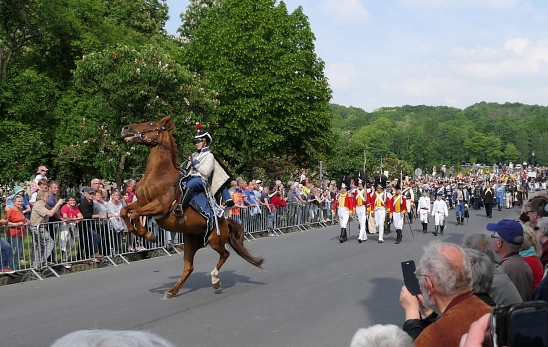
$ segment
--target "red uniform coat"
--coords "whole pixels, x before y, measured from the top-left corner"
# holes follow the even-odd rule
[[[336,198],[332,207],[332,211],[334,212],[338,207],[345,207],[350,211],[348,212],[352,212],[355,210],[355,206],[354,199],[349,193],[346,193],[346,195],[344,199],[344,206],[339,206],[340,194],[338,194]]]
[[[400,194],[393,196],[390,200],[390,212],[401,212],[405,213],[407,212],[406,207],[406,200],[404,196]],[[399,203],[399,207],[397,206]]]
[[[391,208],[391,200],[386,194],[386,192],[382,192],[380,195],[376,192],[375,192],[373,193],[368,195],[367,210],[370,212],[374,212],[376,206],[377,198],[385,208],[387,212],[391,212],[390,206]]]

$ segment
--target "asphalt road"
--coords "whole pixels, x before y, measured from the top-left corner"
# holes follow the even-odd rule
[[[216,291],[211,288],[210,273],[217,261],[217,253],[209,249],[199,251],[195,259],[195,270],[178,295],[170,300],[161,300],[163,292],[174,285],[182,271],[182,256],[163,257],[52,278],[1,287],[0,346],[49,346],[53,341],[69,332],[81,329],[126,329],[152,331],[180,346],[348,346],[356,329],[370,325],[391,323],[401,326],[405,317],[397,299],[403,283],[400,262],[412,259],[419,262],[424,244],[435,239],[459,243],[465,233],[486,232],[485,225],[503,218],[517,218],[519,212],[517,208],[512,210],[494,211],[493,219],[485,219],[484,210],[471,212],[471,219],[463,226],[455,226],[455,212],[451,210],[445,236],[422,235],[420,222],[414,221],[414,239],[406,227],[402,244],[395,246],[395,231],[385,237],[385,243],[378,244],[376,235],[369,235],[369,242],[357,243],[357,223],[352,221],[350,241],[342,244],[338,242],[339,226],[291,233],[284,236],[259,239],[245,244],[254,255],[262,255],[266,260],[263,269],[254,268],[233,252],[220,272],[222,287]]]

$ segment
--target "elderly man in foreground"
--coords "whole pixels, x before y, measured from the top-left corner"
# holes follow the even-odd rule
[[[471,277],[471,266],[468,258],[462,248],[455,244],[434,241],[424,248],[424,252],[416,271],[422,295],[415,297],[411,295],[404,285],[400,295],[400,302],[405,311],[406,319],[403,328],[411,337],[416,338],[414,342],[415,346],[458,346],[462,335],[467,332],[471,324],[485,314],[491,312],[491,307],[475,296],[470,293]],[[440,318],[435,320],[435,315]]]

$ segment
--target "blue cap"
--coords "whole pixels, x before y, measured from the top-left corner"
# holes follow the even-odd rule
[[[491,223],[487,224],[486,229],[490,231],[497,232],[501,239],[505,241],[516,245],[520,245],[524,243],[523,229],[522,225],[518,222],[514,220],[507,219],[503,219],[497,223]]]
[[[20,192],[25,190],[20,186],[15,186],[13,192],[15,193],[13,194],[18,194]]]

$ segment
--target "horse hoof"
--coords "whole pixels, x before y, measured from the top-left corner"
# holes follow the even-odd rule
[[[150,239],[149,241],[152,243],[156,243],[157,241],[157,236],[154,234],[153,234]]]
[[[162,298],[162,300],[167,300],[172,298],[173,296],[173,294],[166,292],[165,292]]]
[[[221,284],[221,283],[219,280],[217,283],[213,283],[212,285],[213,289],[214,289],[216,290],[220,288]]]

